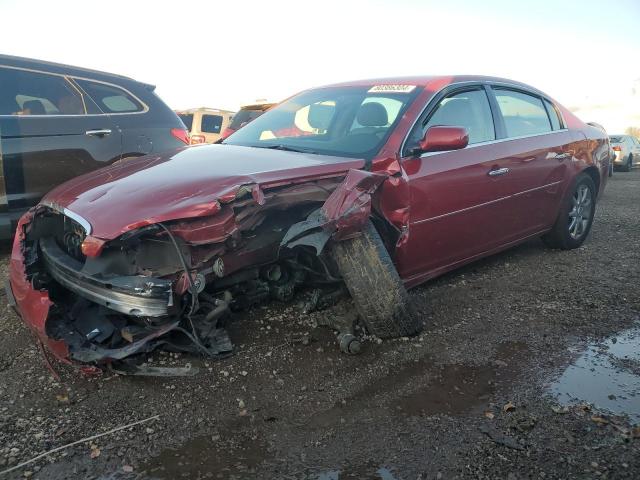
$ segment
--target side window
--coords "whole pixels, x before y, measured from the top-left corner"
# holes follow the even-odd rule
[[[511,90],[499,89],[494,88],[495,96],[504,120],[507,137],[516,137],[543,133],[551,131],[551,124],[545,108],[541,99],[535,96]]]
[[[132,96],[122,89],[117,87],[101,83],[74,78],[74,80],[93,100],[104,113],[132,113],[144,111],[144,106]]]
[[[217,134],[220,133],[223,119],[223,117],[218,115],[214,115],[204,114],[202,116],[201,127],[201,131],[207,133],[213,133]]]
[[[8,68],[0,68],[0,83],[2,87],[0,91],[0,115],[81,115],[86,113],[82,96],[64,77]]]
[[[456,93],[443,99],[426,123],[421,128],[417,128],[412,134],[409,146],[415,146],[424,135],[427,129],[432,126],[456,126],[466,128],[469,134],[469,144],[495,140],[495,130],[488,98],[483,88]]]
[[[558,114],[556,109],[552,103],[544,99],[544,103],[546,108],[551,122],[552,130],[559,130],[562,128]]]

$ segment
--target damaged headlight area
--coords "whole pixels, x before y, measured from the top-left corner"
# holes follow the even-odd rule
[[[342,289],[342,283],[329,257],[316,248],[304,244],[290,248],[282,244],[292,226],[314,217],[342,179],[326,179],[311,183],[277,188],[262,193],[259,201],[242,191],[212,216],[153,223],[125,233],[95,248],[95,241],[75,219],[53,208],[41,205],[32,211],[30,221],[23,224],[19,246],[24,267],[23,274],[28,290],[46,294],[50,303],[41,330],[30,325],[45,340],[64,344],[68,352],[64,359],[83,364],[132,366],[145,359],[143,354],[159,348],[175,352],[185,352],[216,356],[228,354],[234,348],[224,326],[230,312],[245,309],[268,300],[289,301],[300,285],[320,287],[330,293]],[[24,302],[17,301],[18,311],[27,323],[31,323]],[[12,285],[14,292],[21,292],[21,285]],[[314,223],[315,230],[323,226]]]

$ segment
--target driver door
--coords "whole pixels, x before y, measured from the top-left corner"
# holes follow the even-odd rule
[[[423,281],[501,246],[509,234],[509,217],[517,214],[506,199],[509,195],[509,175],[504,175],[509,159],[497,157],[495,148],[496,131],[489,99],[483,86],[479,85],[452,92],[441,100],[433,111],[418,122],[409,138],[408,147],[422,137],[429,126],[444,125],[465,127],[469,133],[469,146],[462,150],[428,153],[417,156],[408,156],[401,162],[408,181],[411,199],[408,241],[396,251],[399,273],[408,283]]]

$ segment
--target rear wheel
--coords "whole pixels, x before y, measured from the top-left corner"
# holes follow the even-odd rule
[[[592,179],[587,173],[583,173],[578,176],[570,193],[564,201],[553,229],[542,237],[546,244],[552,248],[567,249],[573,249],[579,247],[587,237],[592,224],[595,212],[596,188]]]
[[[367,226],[359,237],[337,243],[334,248],[332,254],[364,324],[370,333],[381,338],[388,338],[414,335],[422,329],[422,324],[411,305],[408,294],[386,249],[380,236],[372,223],[368,222]]]
[[[633,162],[633,158],[632,154],[629,154],[626,164],[621,168],[623,172],[628,172],[632,170]]]

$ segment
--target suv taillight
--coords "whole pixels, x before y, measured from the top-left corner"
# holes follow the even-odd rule
[[[615,151],[621,152],[619,151],[621,151],[621,147],[619,146],[615,146],[611,148]]]
[[[194,144],[202,144],[206,142],[206,139],[204,135],[191,135],[190,139],[190,143],[193,145]]]
[[[173,136],[184,143],[188,145],[189,143],[189,135],[187,130],[178,128],[172,128],[171,131],[171,135]]]

